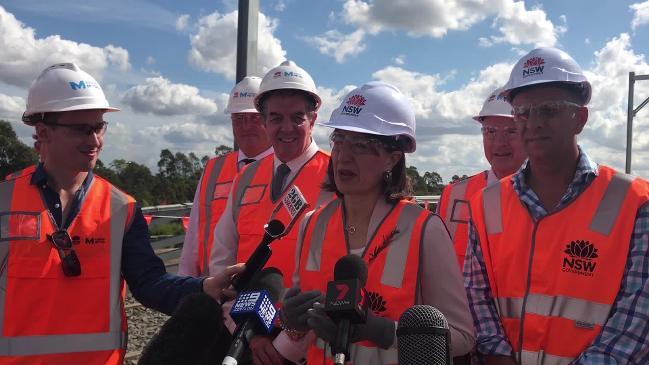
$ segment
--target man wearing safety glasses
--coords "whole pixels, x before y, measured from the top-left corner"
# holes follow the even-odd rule
[[[37,142],[48,152],[41,155],[42,161],[32,170],[0,183],[0,357],[3,363],[122,364],[126,346],[126,318],[124,310],[125,279],[133,296],[148,307],[170,314],[184,295],[202,291],[219,300],[234,294],[227,288],[232,274],[242,271],[242,264],[229,267],[216,276],[207,278],[180,277],[166,273],[163,263],[154,253],[149,242],[148,228],[141,211],[134,199],[92,172],[104,143],[104,138],[108,123],[103,120],[104,113],[119,110],[110,107],[100,86],[94,78],[70,62],[47,67],[31,86],[23,119],[26,124],[35,127]]]
[[[444,190],[437,208],[437,212],[444,221],[448,229],[455,248],[460,268],[463,268],[468,240],[469,206],[470,199],[475,193],[505,177],[515,173],[520,167],[527,156],[518,135],[518,130],[513,120],[510,104],[501,96],[502,88],[498,88],[487,97],[479,113],[472,118],[481,124],[484,154],[491,168],[461,181],[448,185]]]
[[[486,364],[645,364],[649,352],[647,310],[649,304],[647,268],[649,264],[649,186],[646,180],[626,175],[606,166],[595,164],[577,142],[577,135],[581,133],[588,119],[587,104],[591,97],[591,85],[577,63],[566,52],[553,48],[538,48],[525,55],[514,67],[503,92],[512,105],[514,119],[522,142],[529,158],[519,172],[479,192],[471,201],[470,240],[465,263],[465,284],[477,334],[477,351],[485,356]]]

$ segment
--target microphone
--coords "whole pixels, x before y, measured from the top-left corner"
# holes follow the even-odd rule
[[[218,345],[224,341],[228,341],[230,336],[223,323],[223,313],[221,305],[208,295],[203,293],[194,293],[186,296],[179,304],[172,315],[145,347],[138,362],[139,365],[160,365],[185,364],[192,365],[204,364],[206,360],[211,357],[210,353],[217,352],[224,354],[224,350],[218,351]]]
[[[351,324],[365,323],[367,316],[367,302],[364,287],[366,283],[368,275],[368,269],[364,260],[356,255],[350,254],[339,259],[336,264],[334,270],[334,281],[328,282],[325,306],[325,311],[334,321],[338,323],[338,328],[335,340],[331,345],[334,356],[334,361],[336,365],[344,365],[349,356],[350,336]]]
[[[400,365],[452,365],[453,361],[450,352],[450,337],[448,323],[443,314],[437,309],[428,305],[415,305],[404,312],[400,317],[396,333],[398,340],[398,357]]]
[[[278,220],[272,220],[265,225],[264,226],[264,236],[262,240],[255,250],[245,263],[245,270],[241,273],[235,276],[232,281],[232,286],[239,292],[243,291],[250,283],[252,279],[264,266],[268,261],[272,253],[272,251],[269,244],[282,236],[285,230],[284,224]]]
[[[277,310],[273,304],[277,301],[284,290],[282,273],[276,268],[270,267],[262,270],[254,277],[249,289],[251,290],[240,293],[233,305],[230,315],[237,325],[233,335],[233,339],[227,354],[223,360],[221,365],[237,365],[243,356],[245,350],[249,347],[250,341],[254,335],[268,333],[273,329],[273,324],[277,314]]]

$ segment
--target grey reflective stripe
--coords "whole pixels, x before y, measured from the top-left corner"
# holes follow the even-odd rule
[[[541,294],[530,294],[527,298],[525,310],[525,314],[535,314],[543,316],[559,317],[580,322],[585,324],[604,325],[609,315],[611,309],[611,305],[594,302],[581,299],[562,296],[552,296]],[[502,316],[506,318],[521,318],[523,303],[523,298],[497,298],[498,307]]]
[[[114,333],[96,333],[65,335],[39,336],[7,337],[0,339],[0,355],[5,356],[21,356],[36,355],[55,354],[77,352],[100,351],[114,350],[122,347],[123,343],[122,339],[123,333],[118,332]]]
[[[127,334],[121,330],[121,310],[122,306],[121,291],[121,260],[122,246],[128,215],[128,197],[116,188],[111,186],[111,218],[110,227],[111,241],[110,266],[111,270],[110,283],[110,290],[109,317],[110,328],[109,332],[80,334],[31,336],[0,337],[0,356],[21,356],[79,352],[100,351],[120,349],[126,349]],[[0,277],[1,284],[0,297],[0,325],[4,324],[6,284],[6,270]],[[0,188],[0,196],[3,196],[4,184]],[[0,202],[0,211],[4,208],[4,203]],[[0,327],[1,334],[4,327]]]
[[[319,208],[334,198],[335,194],[334,192],[326,191],[322,189],[321,189],[315,206],[313,206],[311,210],[315,210]]]
[[[314,226],[311,238],[311,243],[307,259],[306,270],[309,271],[320,271],[321,264],[322,250],[325,236],[328,226],[328,224],[336,210],[337,210],[341,203],[341,199],[336,199],[327,204],[319,215],[317,219],[313,222]]]
[[[483,192],[483,214],[486,226],[487,234],[495,234],[503,232],[503,221],[501,203],[501,183],[496,183],[486,188]]]
[[[351,344],[349,350],[351,359],[347,360],[352,363],[361,365],[381,365],[398,364],[398,353],[396,348],[383,349],[378,347],[368,347],[356,344]],[[333,358],[330,347],[326,345],[322,339],[318,338],[316,341],[315,346],[322,350],[327,349],[326,354],[328,358]]]
[[[446,211],[446,217],[445,222],[449,232],[452,241],[453,239],[454,241],[457,228],[458,222],[453,220],[453,211],[455,204],[455,200],[466,200],[466,194],[470,179],[465,179],[451,186],[451,194],[449,197],[448,203]]]
[[[111,241],[110,276],[111,274],[110,287],[110,332],[116,333],[120,331],[121,327],[121,310],[122,306],[121,291],[121,263],[123,240],[127,223],[129,208],[129,201],[128,196],[115,187],[111,185],[111,213],[110,217]]]
[[[238,221],[240,210],[240,204],[246,190],[246,189],[256,174],[257,171],[260,166],[266,159],[263,159],[252,163],[248,165],[246,169],[240,174],[235,187],[232,205],[233,220],[236,228]],[[272,158],[270,163],[272,163]]]
[[[607,236],[611,233],[617,219],[622,208],[623,203],[630,188],[633,180],[632,176],[620,173],[616,173],[609,184],[590,225],[590,229]]]
[[[525,350],[524,349],[521,353],[520,365],[567,365],[574,361],[574,358],[564,357],[554,355],[547,353],[543,351],[536,352]]]
[[[407,260],[410,250],[410,246],[414,229],[417,219],[424,209],[414,204],[409,204],[405,206],[400,214],[397,226],[400,232],[389,246],[381,280],[382,284],[397,288],[401,288],[406,269]]]
[[[215,160],[211,173],[208,177],[208,181],[206,186],[205,203],[206,208],[203,220],[205,222],[204,226],[203,239],[201,243],[203,251],[203,262],[204,272],[199,274],[204,275],[207,273],[209,266],[209,262],[210,252],[208,252],[208,238],[214,233],[210,230],[211,226],[212,210],[213,195],[217,180],[220,175],[222,169],[227,158],[227,156],[223,156]]]
[[[10,243],[12,241],[0,241],[0,335],[2,334],[4,327],[4,318],[7,284],[8,259]],[[12,196],[15,183],[15,179],[10,181],[0,182],[0,212],[7,212],[11,210]],[[1,355],[2,338],[0,336],[0,353]],[[0,227],[1,230],[4,227]]]

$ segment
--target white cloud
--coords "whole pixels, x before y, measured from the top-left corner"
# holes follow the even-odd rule
[[[276,11],[281,12],[285,10],[287,5],[286,0],[278,0],[275,5],[274,8]]]
[[[176,30],[180,31],[184,30],[187,26],[190,19],[190,15],[188,14],[184,14],[177,18],[175,26],[176,26]]]
[[[633,29],[641,25],[649,23],[649,1],[646,1],[642,3],[636,3],[629,6],[630,9],[633,10],[634,14],[631,25]]]
[[[158,115],[188,115],[192,114],[197,115],[210,115],[215,113],[218,109],[215,102],[199,95],[199,89],[193,86],[182,84],[174,84],[164,77],[155,77],[151,78],[147,78],[144,84],[138,85],[131,88],[125,92],[122,98],[122,102],[130,106],[134,111],[144,113],[150,113]]]
[[[101,79],[105,71],[112,65],[122,71],[130,70],[129,55],[125,49],[111,45],[102,48],[63,39],[58,34],[39,39],[35,37],[35,30],[18,21],[13,15],[0,6],[0,58],[0,82],[21,87],[28,87],[45,67],[58,62],[73,62],[97,79]]]
[[[305,37],[305,40],[312,43],[323,54],[335,57],[337,63],[343,63],[348,56],[354,56],[365,50],[366,46],[363,42],[365,37],[365,30],[359,29],[349,34],[343,34],[336,30],[330,30],[319,36]]]
[[[192,48],[188,56],[190,63],[204,70],[214,72],[222,75],[232,80],[236,77],[237,11],[225,14],[215,12],[199,19],[197,32],[191,36],[191,42]],[[276,66],[285,59],[286,51],[282,49],[281,42],[273,34],[278,25],[278,21],[259,13],[258,55],[257,53],[258,66],[257,75],[262,75],[271,68]]]
[[[20,120],[21,116],[25,109],[25,100],[20,97],[11,96],[0,93],[0,119]]]
[[[399,55],[393,58],[393,61],[395,64],[400,66],[405,64],[406,56],[402,54],[403,55]]]
[[[490,39],[492,43],[507,43],[512,45],[531,44],[535,46],[554,46],[557,42],[558,36],[567,30],[565,16],[560,17],[564,24],[561,26],[555,26],[551,21],[547,19],[546,13],[540,8],[527,10],[524,2],[513,2],[502,8],[499,12],[494,22],[494,26],[500,31],[501,36],[491,36]]]
[[[148,56],[145,61],[146,64],[148,65],[152,65],[156,63],[156,59],[152,56]]]

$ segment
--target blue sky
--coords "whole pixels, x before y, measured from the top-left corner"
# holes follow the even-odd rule
[[[478,126],[471,120],[490,91],[504,83],[512,66],[521,55],[539,45],[554,45],[567,51],[579,62],[593,82],[594,93],[590,121],[579,141],[597,161],[624,168],[624,154],[628,71],[649,75],[646,57],[649,34],[649,1],[585,0],[529,2],[509,0],[341,0],[335,1],[261,0],[259,66],[258,75],[287,58],[294,60],[312,75],[325,102],[319,118],[326,119],[341,97],[354,86],[376,79],[392,82],[411,98],[417,112],[418,151],[407,160],[423,171],[439,171],[446,182],[454,174],[472,174],[486,168]],[[3,0],[0,4],[0,66],[0,118],[11,120],[22,139],[29,143],[30,130],[19,123],[30,81],[49,63],[74,60],[100,80],[111,103],[124,110],[106,117],[111,124],[102,159],[125,158],[149,165],[154,170],[161,149],[209,154],[216,144],[232,144],[228,118],[223,113],[228,91],[233,85],[237,0],[195,1]],[[649,177],[649,138],[645,133],[649,112],[649,108],[638,114],[634,152],[634,173]],[[649,82],[640,82],[636,91],[637,99],[649,96]],[[326,149],[326,128],[316,129],[316,140]]]

